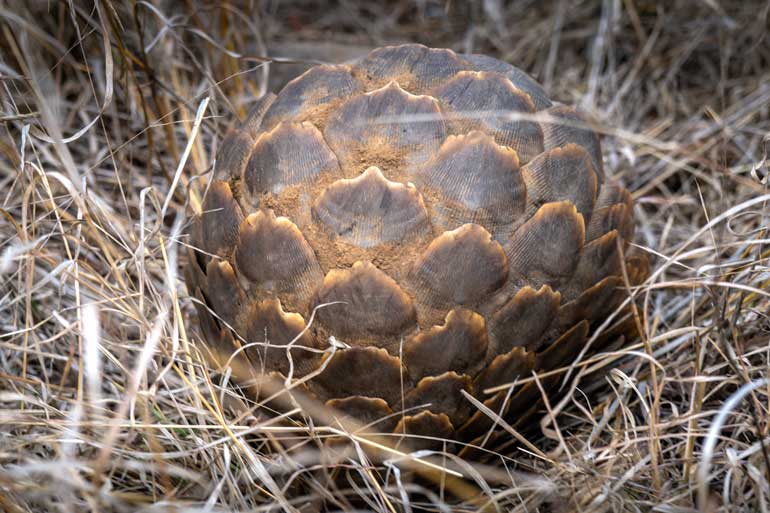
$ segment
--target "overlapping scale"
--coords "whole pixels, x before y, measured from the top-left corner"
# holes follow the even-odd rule
[[[558,310],[561,300],[561,296],[558,292],[554,292],[548,285],[543,285],[538,291],[527,285],[521,289],[503,306],[492,315],[490,323],[490,332],[492,340],[490,351],[492,357],[505,353],[516,347],[522,347],[530,351],[537,351],[543,342],[543,336],[553,321]]]
[[[341,349],[332,354],[327,355],[321,365],[323,371],[315,380],[320,387],[323,394],[330,399],[337,399],[361,395],[368,397],[383,399],[392,408],[396,406],[400,407],[403,388],[402,383],[402,370],[400,360],[396,357],[389,354],[385,349],[370,347],[352,347],[347,349]]]
[[[556,369],[573,361],[579,354],[582,350],[588,334],[589,324],[588,320],[582,320],[567,331],[546,349],[537,355],[535,363],[536,368],[541,369]]]
[[[471,415],[462,425],[457,428],[457,435],[460,440],[470,440],[474,443],[479,444],[487,437],[490,429],[494,426],[492,418],[485,412],[480,409],[476,408]],[[507,395],[505,391],[495,393],[491,396],[483,396],[479,398],[484,406],[492,412],[494,416],[504,414],[508,409],[510,403],[504,402]],[[480,388],[477,393],[481,394]]]
[[[478,54],[462,55],[462,57],[477,71],[494,72],[499,73],[506,77],[516,88],[527,93],[538,111],[550,107],[552,103],[541,86],[531,77],[527,74],[519,69],[507,63],[485,55]]]
[[[438,376],[428,376],[419,381],[413,390],[405,395],[404,406],[410,412],[415,408],[424,409],[436,413],[446,413],[453,425],[459,425],[467,419],[471,412],[470,403],[464,396],[462,391],[473,394],[473,385],[469,376],[455,373],[450,371]]]
[[[497,73],[465,71],[457,74],[453,78],[437,87],[431,94],[438,99],[449,115],[450,125],[455,133],[466,133],[472,130],[480,130],[491,135],[497,143],[512,148],[518,155],[522,162],[528,162],[543,151],[543,133],[540,125],[528,117],[535,112],[535,107],[529,95],[518,89],[506,78]]]
[[[436,85],[455,75],[460,71],[467,68],[467,64],[452,51],[447,49],[435,49],[416,44],[384,47],[374,50],[366,57],[354,65],[354,73],[363,80],[370,82],[370,87],[379,87],[393,80],[397,81],[413,94],[425,94]]]
[[[200,328],[206,338],[208,344],[205,348],[206,352],[211,356],[216,366],[224,365],[229,355],[236,349],[232,346],[228,346],[225,341],[226,337],[226,332],[212,314],[210,310],[209,302],[200,287],[196,287],[191,293],[195,299],[194,304],[198,316]]]
[[[244,129],[238,128],[229,132],[225,137],[222,144],[223,148],[217,156],[216,166],[217,170],[217,176],[224,180],[229,180],[233,178],[241,176],[251,155],[251,153],[256,137]]]
[[[609,276],[582,292],[577,298],[563,304],[558,311],[557,325],[560,330],[566,329],[583,319],[597,321],[613,312],[614,306],[619,305],[621,299],[625,293],[622,278],[615,276]]]
[[[239,332],[243,337],[247,346],[245,352],[252,364],[262,371],[277,371],[287,376],[292,371],[295,376],[307,373],[314,365],[315,354],[306,348],[316,348],[316,344],[310,331],[306,329],[304,318],[298,313],[285,312],[279,300],[275,299],[254,300],[242,310],[236,322]]]
[[[199,241],[200,225],[198,219],[194,219],[191,229],[191,245],[186,248],[185,253],[187,257],[188,264],[182,267],[185,281],[189,286],[188,292],[194,296],[196,288],[200,288],[203,295],[208,287],[206,275],[206,270],[209,259],[199,251],[192,248],[202,246]]]
[[[619,184],[612,182],[608,182],[601,185],[598,195],[595,207],[596,212],[615,204],[624,204],[632,208],[633,201],[630,192]]]
[[[222,320],[228,324],[233,325],[236,317],[241,309],[246,299],[245,291],[241,288],[231,264],[227,261],[218,261],[212,259],[209,263],[206,270],[207,280],[207,298],[213,309]]]
[[[650,275],[650,260],[643,254],[636,254],[626,257],[625,265],[629,280],[629,283],[633,286],[641,285]]]
[[[510,226],[524,215],[526,205],[527,191],[519,169],[518,157],[513,150],[498,145],[490,136],[478,131],[472,131],[466,135],[449,136],[438,152],[420,171],[415,179],[423,191],[435,198],[432,205],[434,220],[444,229],[453,229],[465,223],[479,224],[495,234],[500,227]]]
[[[582,217],[570,201],[562,201],[545,204],[525,223],[514,232],[509,242],[505,243],[512,275],[524,280],[528,284],[537,286],[547,284],[555,288],[560,284],[568,281],[577,264],[582,250],[585,231]]]
[[[444,413],[437,414],[430,411],[423,411],[415,415],[403,416],[393,431],[396,433],[405,435],[406,442],[411,449],[440,449],[443,444],[450,440],[454,432],[454,428],[448,416]]]
[[[543,396],[549,394],[562,379],[563,375],[554,374],[545,376],[539,378],[539,385],[534,381],[530,381],[521,386],[511,399],[509,407],[506,413],[506,420],[515,428],[520,428],[536,418],[538,410],[542,413],[545,413],[542,401]]]
[[[430,230],[430,221],[421,195],[413,185],[405,185],[387,180],[377,167],[370,167],[357,178],[338,180],[325,189],[313,204],[312,211],[315,218],[339,237],[357,246],[367,248],[393,241],[399,241],[425,233]]]
[[[440,236],[433,240],[425,251],[416,261],[411,272],[413,284],[416,294],[429,304],[438,305],[452,304],[463,305],[471,305],[479,302],[502,285],[508,277],[508,262],[500,244],[492,238],[488,231],[476,224],[466,224],[455,230],[445,232]]]
[[[393,428],[397,420],[388,404],[384,399],[364,396],[360,395],[355,395],[350,397],[331,399],[325,402],[326,406],[351,417],[356,422],[365,425],[370,425],[376,430],[382,430],[387,431]]]
[[[324,172],[334,175],[340,173],[337,157],[326,144],[320,131],[311,122],[294,123],[288,122],[279,124],[271,130],[263,133],[256,141],[242,178],[243,190],[251,200],[252,205],[259,206],[259,195],[266,193],[279,194],[285,187],[306,183],[319,178]]]
[[[416,313],[412,300],[393,279],[369,262],[358,262],[348,269],[334,269],[327,273],[316,295],[315,305],[326,305],[318,309],[317,317],[320,323],[325,326],[336,336],[358,338],[370,336],[393,337],[403,334],[416,326]]]
[[[241,177],[249,158],[260,127],[264,114],[276,98],[276,94],[268,93],[254,104],[241,126],[230,131],[223,140],[221,149],[217,155],[216,168],[216,176],[220,179],[225,181]]]
[[[618,234],[617,229],[587,243],[584,247],[579,262],[569,283],[564,287],[565,299],[569,301],[597,282],[609,276],[621,275],[621,257],[618,242]]]
[[[391,82],[380,89],[352,97],[330,116],[324,131],[324,136],[336,155],[351,168],[360,168],[361,164],[378,165],[389,177],[391,172],[403,172],[408,168],[420,165],[436,152],[446,135],[446,128],[436,100],[427,96],[415,96],[403,90],[397,82]]]
[[[453,309],[446,316],[444,324],[420,332],[410,338],[404,343],[403,354],[404,362],[412,379],[416,381],[428,375],[437,375],[449,371],[455,371],[461,374],[475,374],[483,363],[487,352],[488,341],[484,318],[477,313],[464,309]]]
[[[496,356],[485,369],[476,379],[476,385],[479,391],[503,384],[512,383],[518,378],[525,378],[530,376],[531,372],[535,365],[535,353],[526,351],[523,347],[515,347],[508,352]]]
[[[235,331],[218,321],[206,305],[208,301],[200,288],[196,288],[194,293],[196,310],[199,314],[200,326],[208,344],[201,348],[204,358],[212,364],[217,369],[231,369],[234,377],[250,388],[247,383],[261,374],[260,370],[256,369],[241,348],[241,342],[234,337]]]
[[[624,241],[632,240],[627,237],[633,234],[632,216],[627,205],[623,203],[615,203],[595,212],[587,228],[586,237],[586,241],[592,241],[614,230],[620,232]]]
[[[211,183],[203,202],[201,214],[195,222],[197,226],[193,233],[194,237],[193,244],[209,254],[226,256],[230,255],[238,240],[239,227],[243,218],[243,213],[237,202],[233,197],[230,187],[226,182],[216,180]]]
[[[633,238],[634,229],[632,215],[633,201],[630,192],[616,183],[607,182],[602,185],[599,191],[591,221],[587,227],[586,240],[591,241],[613,230],[618,230],[626,246]]]
[[[600,143],[598,135],[590,129],[590,121],[587,116],[568,106],[559,105],[548,108],[544,112],[550,119],[541,123],[544,135],[544,149],[548,150],[565,146],[569,144],[576,144],[583,147],[588,153],[591,158],[594,170],[600,183],[604,180],[604,176]]]
[[[298,292],[308,296],[322,280],[322,272],[312,249],[308,244],[299,228],[286,217],[276,217],[272,210],[264,209],[250,215],[241,224],[237,247],[235,251],[235,262],[240,273],[256,285],[266,290],[278,292]]]
[[[586,224],[590,221],[597,195],[597,178],[590,157],[584,148],[575,144],[569,144],[543,152],[522,168],[522,175],[527,188],[528,203],[532,212],[545,203],[566,200],[571,201],[583,218]]]
[[[264,115],[263,125],[266,129],[270,129],[280,122],[287,121],[303,121],[316,118],[331,107],[339,100],[347,98],[363,89],[363,85],[351,75],[350,67],[346,65],[320,65],[311,68],[303,74],[289,82],[280,92],[277,98]]]

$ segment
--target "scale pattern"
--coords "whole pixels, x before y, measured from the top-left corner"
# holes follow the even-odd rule
[[[317,66],[259,102],[245,121],[225,138],[201,212],[193,218],[188,285],[198,302],[201,325],[211,347],[228,357],[236,347],[246,347],[239,356],[250,369],[297,378],[316,371],[307,388],[328,406],[381,430],[464,439],[482,435],[489,426],[488,416],[474,408],[463,393],[470,394],[515,423],[530,418],[540,392],[529,383],[506,399],[504,391],[488,396],[483,390],[570,363],[583,348],[590,330],[623,300],[621,255],[633,236],[632,202],[628,191],[604,178],[599,137],[588,128],[589,120],[573,108],[552,103],[536,82],[515,67],[482,55],[465,56],[416,44],[381,48],[353,64]],[[632,280],[644,273],[642,260],[631,257],[625,263]],[[330,337],[339,342],[330,350]]]

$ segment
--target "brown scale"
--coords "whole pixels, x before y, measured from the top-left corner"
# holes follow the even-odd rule
[[[345,398],[331,399],[326,401],[325,405],[335,411],[345,416],[350,416],[354,421],[366,426],[371,425],[374,431],[390,431],[394,427],[400,416],[396,416],[386,401],[382,399],[357,395]]]
[[[229,181],[233,179],[239,179],[251,155],[251,150],[258,135],[262,120],[266,111],[275,100],[277,95],[269,93],[256,102],[240,126],[230,131],[223,140],[222,147],[217,156],[217,177],[224,181]]]
[[[284,311],[279,299],[255,300],[243,309],[236,320],[236,328],[247,346],[245,353],[254,366],[261,372],[278,371],[285,375],[293,368],[296,375],[304,375],[314,367],[315,353],[304,348],[315,348],[317,344],[311,332],[306,329],[305,321],[300,314]]]
[[[524,403],[529,407],[532,403],[527,404],[526,399],[531,393],[534,383],[530,382],[524,385],[516,384],[517,380],[530,378],[535,365],[535,354],[518,347],[505,354],[497,356],[486,369],[475,380],[477,396],[489,410],[504,417],[508,416],[511,409],[520,409]],[[493,424],[492,417],[479,410],[475,410],[470,418],[459,427],[458,434],[463,440],[469,440],[488,430]],[[485,393],[486,388],[508,384],[514,384],[515,388],[512,394],[505,390],[497,392],[490,396]]]
[[[578,263],[584,242],[584,225],[583,218],[569,200],[544,204],[531,218],[514,232],[511,238],[506,244],[506,250],[512,275],[523,279],[525,283],[532,286],[549,285],[555,288],[568,281]]]
[[[312,210],[315,219],[329,229],[332,233],[355,246],[368,248],[424,234],[432,228],[421,196],[414,186],[388,181],[377,167],[371,167],[355,179],[342,179],[327,187],[314,202]]]
[[[201,214],[196,221],[193,234],[193,244],[208,254],[228,256],[238,242],[238,231],[244,216],[227,183],[223,181],[215,180],[211,185],[203,202]]]
[[[246,295],[239,283],[232,265],[226,261],[219,261],[211,260],[208,265],[206,270],[208,289],[207,297],[208,301],[224,322],[233,325],[236,317],[246,302]]]
[[[459,425],[467,419],[471,412],[470,404],[463,395],[462,391],[472,394],[474,390],[471,377],[450,371],[437,376],[428,376],[420,380],[413,389],[404,396],[404,406],[409,411],[425,410],[440,414],[447,412],[450,422],[455,426]]]
[[[540,387],[535,383],[531,381],[520,387],[509,400],[504,411],[503,420],[515,429],[521,434],[527,434],[536,428],[536,421],[543,415],[541,386],[546,393],[551,395],[559,381],[557,376],[548,376],[540,379]],[[459,456],[472,460],[487,460],[499,453],[505,454],[511,447],[520,446],[521,442],[503,430],[488,431],[492,422],[480,418],[477,424],[472,417],[464,426],[465,439],[476,437],[459,451]],[[492,454],[477,449],[484,446],[495,450]],[[506,392],[500,392],[496,397],[502,398]],[[482,430],[478,424],[485,426]]]
[[[449,231],[434,239],[413,266],[410,278],[411,288],[422,302],[436,306],[451,305],[473,305],[481,302],[484,298],[503,285],[508,276],[508,262],[502,247],[483,227],[475,224],[465,224],[459,228]]]
[[[250,215],[241,223],[239,238],[234,257],[239,273],[255,286],[261,289],[277,292],[292,292],[307,297],[317,288],[323,277],[314,253],[306,241],[300,229],[286,217],[276,217],[272,210],[265,209]]]
[[[369,158],[370,154],[381,155],[392,154],[398,167],[414,168],[422,164],[435,153],[446,136],[446,129],[437,100],[428,96],[415,96],[403,90],[397,82],[393,81],[380,89],[354,97],[341,105],[340,109],[330,116],[324,131],[326,141],[347,169],[363,169],[379,163]],[[390,166],[382,165],[384,171]]]
[[[463,55],[463,59],[470,64],[471,68],[477,71],[494,72],[506,78],[518,89],[528,94],[534,105],[537,111],[546,109],[552,105],[552,103],[541,86],[537,82],[524,72],[509,64],[488,56],[479,54]]]
[[[338,350],[334,353],[327,353],[320,365],[324,370],[313,383],[318,387],[321,395],[332,399],[336,399],[359,395],[383,399],[394,409],[400,410],[402,396],[410,387],[409,383],[403,381],[403,371],[400,360],[396,357],[389,354],[385,349],[372,347],[354,347]]]
[[[586,240],[591,241],[615,229],[619,231],[623,239],[625,248],[633,240],[634,226],[632,215],[633,211],[633,202],[630,193],[625,189],[616,184],[604,183],[599,191],[592,219],[587,228]]]
[[[280,122],[289,121],[304,121],[312,119],[317,126],[324,128],[326,114],[345,99],[362,90],[363,86],[353,77],[349,66],[341,65],[321,65],[312,68],[288,83],[281,91],[276,100],[264,114],[263,129],[270,129]]]
[[[585,149],[575,144],[568,144],[564,146],[545,151],[523,167],[521,173],[526,184],[531,216],[542,204],[558,201],[569,200],[582,216],[585,224],[591,219],[597,195],[597,177],[589,156]]]
[[[412,330],[416,325],[416,312],[412,300],[393,279],[369,262],[358,262],[348,269],[334,269],[327,274],[316,294],[315,305],[328,305],[318,310],[317,318],[320,324],[342,339],[351,340],[356,338],[379,337],[388,338],[400,336]]]
[[[495,235],[500,235],[502,230],[512,231],[515,225],[523,222],[527,197],[527,189],[520,172],[518,155],[514,150],[498,145],[490,136],[478,131],[472,131],[467,134],[447,137],[437,153],[418,172],[415,181],[428,197],[435,225],[442,230],[451,230],[467,223],[479,224]]]
[[[353,73],[357,77],[368,82],[369,90],[382,86],[394,80],[402,82],[405,88],[414,94],[425,94],[436,85],[454,76],[459,72],[469,68],[468,64],[450,50],[444,49],[434,49],[419,45],[400,45],[373,50],[371,53],[353,66]]]
[[[208,344],[205,350],[211,356],[215,366],[219,367],[224,364],[228,357],[236,348],[228,347],[225,341],[225,332],[218,321],[217,321],[207,305],[209,301],[199,286],[191,293],[195,300],[194,303],[198,315],[199,325]],[[190,274],[187,279],[190,284]]]
[[[540,370],[545,369],[556,369],[571,362],[580,353],[582,344],[586,339],[589,328],[589,324],[587,320],[582,320],[571,328],[544,350],[537,354],[535,361],[535,368]]]
[[[332,412],[395,434],[482,441],[493,424],[487,415],[474,409],[463,393],[471,394],[514,426],[530,425],[542,413],[539,388],[532,382],[490,395],[483,391],[572,363],[592,332],[626,298],[620,248],[631,284],[639,284],[649,272],[645,257],[625,254],[633,236],[632,198],[623,187],[605,179],[598,135],[590,129],[590,118],[568,106],[552,104],[536,81],[511,65],[480,55],[459,55],[414,44],[377,49],[367,57],[345,65],[317,66],[254,105],[244,122],[225,137],[216,164],[217,178],[208,189],[200,213],[191,221],[189,261],[184,271],[214,363],[251,369],[243,375],[256,382],[260,376],[297,377],[317,372],[307,385]],[[495,116],[494,110],[551,117],[544,122]],[[540,380],[548,394],[557,394],[561,374]],[[441,445],[422,439],[409,447],[436,447]],[[607,334],[614,341],[627,332],[617,331]],[[478,116],[457,118],[468,111],[480,111]],[[245,346],[234,361],[228,357]]]
[[[450,311],[446,316],[444,324],[423,330],[406,340],[403,349],[403,357],[410,376],[415,381],[429,375],[437,375],[449,370],[474,375],[480,370],[485,358],[488,346],[487,333],[484,318],[478,314],[466,309],[456,309]]]
[[[524,117],[535,112],[535,106],[527,93],[519,90],[506,78],[496,73],[464,71],[459,73],[449,81],[441,85],[431,92],[443,105],[450,120],[448,124],[453,133],[465,134],[472,130],[480,130],[493,136],[497,143],[510,148],[518,154],[524,164],[543,152],[543,131],[536,122],[525,119],[512,119],[513,115],[520,114]]]
[[[543,112],[553,120],[541,123],[544,135],[544,149],[548,150],[563,147],[571,143],[576,144],[584,148],[591,158],[594,170],[600,182],[604,180],[601,149],[598,135],[590,129],[590,119],[584,114],[577,111],[571,107],[561,105],[548,108]]]
[[[394,433],[410,435],[408,444],[411,449],[440,449],[446,439],[451,439],[454,433],[454,428],[448,415],[444,413],[435,413],[427,410],[413,415],[409,415],[402,418],[394,429]]]
[[[535,353],[526,351],[524,347],[515,347],[508,352],[497,355],[478,377],[476,381],[476,386],[481,390],[503,384],[512,382],[517,378],[521,378],[528,377],[529,372],[534,368],[534,361]]]
[[[312,123],[306,121],[301,123],[284,122],[277,125],[274,129],[259,136],[254,145],[251,156],[243,172],[242,185],[242,193],[250,202],[252,207],[259,207],[258,197],[264,193],[280,194],[285,187],[313,182],[321,174],[340,175],[339,164],[335,155],[326,144],[321,133]]]
[[[618,241],[618,230],[613,230],[587,243],[584,247],[571,279],[562,289],[564,298],[568,301],[577,297],[580,293],[607,276],[616,276],[621,274],[621,264]]]
[[[597,321],[612,312],[614,305],[618,305],[625,294],[622,278],[615,276],[608,276],[584,291],[574,300],[563,303],[558,312],[555,325],[556,333],[560,332],[582,319]]]
[[[506,353],[517,346],[522,347],[530,351],[536,351],[543,342],[543,335],[551,324],[558,310],[561,300],[560,294],[554,291],[547,285],[543,285],[538,291],[528,286],[521,289],[502,307],[491,316],[490,323],[490,333],[493,342],[490,347],[490,358]]]

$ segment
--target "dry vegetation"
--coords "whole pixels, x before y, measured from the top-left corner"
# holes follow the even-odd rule
[[[0,0],[0,509],[7,511],[307,511],[344,509],[466,511],[767,511],[770,506],[768,463],[770,390],[768,186],[770,138],[770,1],[725,0],[439,1],[128,1]],[[291,423],[278,423],[236,390],[228,376],[206,371],[192,303],[182,282],[185,212],[196,207],[227,125],[269,87],[274,88],[311,61],[343,60],[385,43],[408,41],[488,53],[520,66],[542,81],[554,97],[592,111],[603,128],[606,169],[633,190],[637,203],[637,245],[651,255],[653,274],[635,294],[643,337],[573,370],[564,386],[567,395],[533,437],[535,448],[495,455],[484,467],[425,453],[411,456],[373,451],[360,436],[348,435],[349,444],[324,444],[330,432],[295,414]],[[426,479],[425,462],[435,462],[465,476]]]

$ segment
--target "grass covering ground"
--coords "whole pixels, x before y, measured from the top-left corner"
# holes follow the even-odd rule
[[[0,0],[0,509],[7,511],[308,511],[357,507],[382,511],[409,511],[418,506],[439,511],[582,511],[736,512],[770,510],[770,426],[769,176],[770,124],[770,2],[714,0],[451,1],[111,1]],[[301,421],[288,425],[257,409],[222,375],[206,371],[193,305],[182,282],[185,213],[196,208],[227,126],[263,92],[277,87],[312,62],[346,60],[383,44],[411,41],[492,55],[522,67],[543,83],[553,97],[594,113],[602,133],[606,172],[632,189],[636,201],[637,245],[651,257],[652,275],[635,293],[642,336],[618,352],[603,354],[573,373],[534,442],[537,449],[501,454],[483,467],[452,459],[379,452],[351,433],[346,444],[324,444],[332,431]],[[464,474],[465,479],[425,479],[425,468],[435,462]]]

